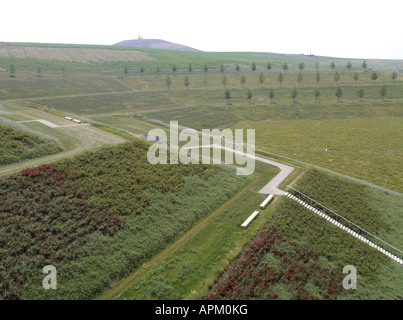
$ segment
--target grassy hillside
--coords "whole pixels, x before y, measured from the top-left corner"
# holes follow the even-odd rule
[[[258,162],[256,166],[256,172],[252,178],[252,182],[234,197],[215,210],[211,215],[204,219],[166,250],[142,267],[135,270],[129,277],[118,283],[98,298],[105,299],[127,299],[131,300],[152,299],[201,299],[220,273],[272,214],[272,210],[264,210],[246,230],[239,227],[251,213],[252,208],[256,208],[267,196],[257,193],[263,186],[279,172],[278,168]],[[274,201],[272,207],[276,206]]]
[[[54,140],[49,140],[36,136],[33,134],[18,130],[0,123],[0,143],[1,147],[0,152],[0,166],[22,161],[60,152],[62,149],[60,145]]]
[[[377,118],[305,120],[265,121],[245,121],[238,125],[244,128],[255,128],[257,145],[263,150],[278,154],[333,170],[398,192],[403,192],[403,186],[401,182],[403,178],[403,168],[402,144],[398,134],[403,126],[403,117],[392,117],[388,118]]]
[[[361,70],[362,60],[342,58],[307,56],[306,55],[242,52],[221,53],[215,52],[195,52],[179,50],[169,50],[146,48],[138,48],[119,46],[64,44],[16,43],[0,43],[0,67],[8,71],[10,64],[15,64],[17,71],[31,71],[35,72],[37,67],[41,66],[44,70],[60,70],[64,67],[68,70],[89,70],[121,72],[125,64],[134,70],[138,70],[140,66],[144,66],[147,72],[155,72],[157,65],[164,70],[170,70],[174,64],[179,69],[187,70],[190,62],[194,68],[201,70],[206,64],[212,70],[218,70],[219,64],[224,64],[227,70],[234,69],[235,64],[240,64],[244,68],[249,68],[253,61],[261,71],[270,61],[273,65],[273,70],[280,70],[286,61],[289,66],[289,70],[296,70],[301,62],[305,63],[306,70],[312,71],[316,70],[316,61],[320,66],[320,71],[330,70],[329,66],[333,61],[339,70],[346,70],[345,66],[350,61],[352,65],[352,70]],[[367,59],[368,67],[380,71],[402,70],[402,60],[387,60]]]
[[[50,65],[57,60],[32,59],[31,62],[49,64],[49,70],[44,69],[40,78],[35,77],[35,68],[19,75],[17,64],[16,78],[7,78],[8,72],[4,71],[0,86],[0,99],[16,99],[23,104],[41,108],[51,108],[75,116],[82,116],[102,124],[134,133],[146,133],[149,127],[140,120],[157,120],[166,123],[175,119],[181,124],[197,129],[217,127],[222,128],[251,128],[257,131],[258,148],[263,150],[310,163],[366,180],[371,183],[400,192],[402,191],[400,170],[402,159],[401,130],[403,81],[398,73],[396,79],[392,79],[392,71],[399,71],[401,66],[397,60],[367,61],[369,69],[365,73],[361,66],[362,61],[351,60],[352,67],[349,72],[345,66],[349,60],[297,55],[283,55],[267,53],[207,53],[121,47],[67,45],[7,44],[8,47],[27,50],[50,49],[76,50],[80,49],[116,52],[144,52],[155,60],[128,62],[126,75],[122,61],[112,61],[79,63],[83,71],[77,73],[68,67],[65,76]],[[224,89],[229,89],[231,99],[225,100]],[[386,97],[381,97],[381,89],[385,85]],[[299,64],[304,62],[304,67],[299,77]],[[341,97],[336,97],[336,88],[342,91]],[[335,62],[335,70],[330,69],[330,62]],[[257,70],[251,71],[252,62],[256,64]],[[189,87],[184,86],[185,76],[189,81]],[[268,62],[273,66],[271,70],[265,69]],[[283,82],[279,82],[279,73],[283,74]],[[291,94],[295,88],[297,94],[294,99]],[[218,68],[221,64],[225,67],[222,73]],[[282,70],[285,62],[289,70]],[[265,78],[259,83],[261,72]],[[208,68],[207,73],[202,69],[206,64]],[[372,79],[374,70],[378,78]],[[240,71],[234,70],[238,63]],[[175,64],[177,72],[171,71]],[[31,59],[22,59],[22,64]],[[364,96],[358,97],[360,90]],[[319,79],[316,72],[317,62]],[[252,97],[247,99],[249,91]]]
[[[146,157],[147,143],[136,141],[83,154],[56,164],[25,170],[15,175],[0,180],[0,222],[1,247],[0,270],[2,299],[89,299],[98,294],[113,281],[124,276],[161,250],[181,233],[188,229],[234,193],[249,180],[235,175],[234,171],[215,166],[199,165],[178,165],[154,166],[149,164]],[[42,267],[49,264],[56,266],[58,273],[58,290],[44,290],[42,286]]]
[[[0,168],[1,177],[25,168],[68,158],[54,165],[21,172],[0,180],[1,243],[0,286],[5,298],[44,299],[88,298],[99,297],[113,283],[112,291],[104,293],[108,298],[200,299],[247,242],[256,235],[250,246],[233,263],[220,280],[221,286],[212,286],[209,297],[277,298],[402,299],[401,268],[385,257],[317,217],[290,199],[278,199],[246,231],[238,227],[248,211],[262,201],[263,195],[256,192],[276,174],[276,168],[257,165],[253,178],[240,178],[228,169],[209,166],[150,166],[145,158],[147,143],[133,142],[98,150],[102,145],[120,143],[133,134],[146,133],[155,126],[167,129],[166,124],[175,119],[181,125],[197,129],[212,128],[255,129],[257,149],[280,158],[325,168],[396,192],[386,193],[380,188],[372,188],[311,170],[297,183],[297,188],[356,222],[397,247],[402,243],[401,198],[397,192],[402,192],[403,166],[403,95],[402,60],[367,60],[368,70],[362,70],[362,60],[266,53],[242,53],[192,52],[130,47],[54,44],[2,43],[0,47],[0,117],[11,123],[43,119],[61,126],[52,129],[36,121],[18,124],[59,140],[64,151]],[[352,295],[340,289],[341,267],[354,263],[359,273],[359,288]],[[41,266],[44,262],[57,265],[60,282],[57,292],[43,292]],[[250,270],[251,280],[233,281],[241,265]],[[91,125],[71,127],[66,115],[76,117]],[[236,290],[221,292],[222,279],[239,285]],[[86,220],[70,215],[74,211],[88,213]],[[45,234],[28,237],[32,230],[30,224]],[[261,242],[271,246],[262,251],[255,246]],[[69,234],[75,235],[78,243],[70,242]],[[338,87],[343,94],[336,97]],[[380,95],[384,86],[387,95]],[[226,88],[231,96],[225,99]],[[351,71],[345,67],[351,61]],[[256,264],[250,266],[250,256]]]
[[[0,177],[18,171],[24,168],[28,168],[38,166],[45,163],[51,163],[57,160],[67,157],[108,144],[114,144],[126,141],[124,138],[109,132],[100,129],[92,125],[88,125],[72,126],[72,122],[59,115],[61,114],[48,112],[39,108],[33,108],[10,101],[2,101],[0,107],[0,121],[5,124],[35,135],[43,138],[58,141],[63,150],[53,154],[39,157],[34,159],[7,165],[0,167]],[[53,128],[32,120],[37,120],[42,119],[59,126],[60,127]]]
[[[124,92],[130,90],[123,84],[115,79],[107,77],[68,77],[62,78],[60,77],[56,79],[52,78],[34,79],[20,79],[0,80],[0,85],[1,89],[0,94],[0,100],[6,100],[20,98],[31,99],[29,98],[48,97],[69,95],[73,93],[76,95],[89,95],[93,93],[101,93],[106,94],[111,93]]]
[[[382,299],[401,299],[403,295],[402,288],[402,269],[400,265],[337,227],[288,198],[284,198],[273,217],[268,223],[243,250],[239,257],[233,261],[210,290],[206,298],[219,299],[241,298],[246,299]],[[308,171],[296,184],[296,188],[360,226],[399,247],[402,217],[399,213],[399,208],[403,203],[401,198],[386,195],[381,191],[317,171]],[[346,290],[342,288],[343,268],[346,264],[356,266],[358,277],[356,290]]]
[[[114,51],[110,49],[98,48],[84,48],[76,47],[78,48],[58,47],[33,47],[11,46],[0,46],[0,58],[13,57],[19,59],[55,60],[60,61],[75,61],[85,63],[92,61],[97,61],[101,62],[108,61],[134,61],[153,60],[150,56],[144,52],[132,50],[126,50]]]
[[[360,71],[358,81],[353,81],[352,72],[341,72],[337,87],[332,72],[322,72],[317,84],[315,72],[303,71],[303,81],[298,85],[296,73],[286,73],[280,87],[276,74],[265,72],[265,81],[259,85],[259,73],[250,71],[219,74],[189,71],[181,74],[170,75],[171,83],[168,91],[165,75],[131,75],[102,82],[95,78],[89,81],[88,90],[98,90],[104,87],[105,93],[73,94],[83,90],[66,87],[66,92],[70,91],[70,95],[30,100],[36,104],[72,114],[81,115],[113,127],[118,127],[136,133],[147,128],[138,121],[143,117],[147,120],[153,119],[167,123],[175,119],[183,125],[197,129],[210,128],[245,128],[256,129],[257,148],[343,173],[398,192],[402,192],[400,167],[402,162],[401,121],[403,116],[402,101],[403,84],[400,76],[393,81],[390,73],[378,72],[376,81],[371,80],[371,74]],[[222,81],[225,76],[231,97],[228,104],[224,98],[224,86]],[[385,84],[387,94],[383,102],[379,91]],[[342,96],[339,100],[335,94],[338,87],[342,89]],[[187,75],[191,85],[187,89],[183,82]],[[291,93],[295,87],[297,96],[294,103]],[[245,75],[245,89],[239,80]],[[361,99],[356,95],[361,89],[364,95]],[[249,89],[253,97],[248,101],[247,96]],[[317,89],[321,95],[315,99],[314,94]],[[272,91],[275,97],[269,97]],[[111,86],[107,93],[109,81]]]

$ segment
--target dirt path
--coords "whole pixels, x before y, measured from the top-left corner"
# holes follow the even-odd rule
[[[3,176],[14,173],[26,168],[33,167],[48,163],[51,163],[64,158],[70,157],[79,153],[109,144],[115,144],[124,142],[126,139],[89,125],[87,126],[80,125],[80,126],[67,128],[63,127],[53,128],[53,130],[77,130],[77,136],[82,137],[72,144],[71,149],[62,151],[58,153],[16,163],[0,167],[0,176]]]

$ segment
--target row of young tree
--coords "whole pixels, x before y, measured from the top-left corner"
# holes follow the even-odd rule
[[[17,70],[15,65],[13,64],[11,64],[9,68],[10,76],[10,78],[16,78],[16,70]],[[43,71],[41,67],[39,65],[36,69],[38,79],[42,77],[42,71]],[[62,76],[66,76],[66,68],[64,67],[61,68]]]
[[[281,70],[286,73],[289,69],[289,64],[285,62],[281,64]],[[264,68],[270,73],[274,66],[271,62],[268,62]],[[369,69],[366,60],[364,60],[361,65],[364,72],[367,72]],[[298,71],[301,72],[305,69],[306,66],[304,62],[298,63]],[[218,70],[223,74],[226,69],[223,63],[218,65]],[[259,69],[254,61],[250,67],[253,73]],[[353,66],[349,60],[345,67],[349,73]],[[171,69],[174,75],[179,71],[178,67],[174,64]],[[332,72],[335,72],[336,65],[333,61],[329,66]],[[238,62],[233,69],[239,74],[241,68]],[[194,69],[191,63],[189,63],[187,70],[190,74]],[[209,70],[207,63],[202,69],[206,75]],[[124,74],[127,75],[129,71],[129,69],[126,64],[124,67]],[[144,66],[140,66],[139,70],[141,74],[144,74],[145,70]],[[316,71],[318,71],[320,66],[319,61],[316,61],[315,64]],[[161,71],[160,66],[157,66],[155,70],[158,75]],[[397,73],[395,70],[392,74],[397,79]]]
[[[263,72],[260,72],[257,80],[260,85],[261,89],[266,78]],[[285,79],[285,75],[283,73],[279,73],[277,77],[277,81],[279,82],[279,87],[281,87]],[[338,86],[341,76],[339,72],[335,72],[333,75],[333,80],[335,81],[335,85]],[[302,72],[297,73],[296,81],[298,82],[299,87],[303,81],[303,76]],[[226,75],[223,74],[221,82],[225,90],[228,83],[228,79]],[[378,74],[376,71],[372,71],[370,76],[371,80],[375,83],[378,78]],[[315,78],[316,86],[319,86],[322,77],[320,73],[316,72]],[[165,80],[166,85],[168,90],[169,90],[172,83],[172,78],[168,75]],[[184,78],[183,83],[187,89],[190,85],[190,79],[187,74]],[[241,75],[240,79],[240,83],[244,89],[247,80],[245,75]],[[355,71],[352,75],[355,85],[360,78],[359,74]],[[391,75],[391,80],[392,78],[394,84],[398,74],[394,71]],[[207,88],[207,76],[204,79],[204,87]]]
[[[305,68],[305,65],[302,61],[298,66],[299,72],[297,75],[297,80],[299,84],[303,81],[303,76],[302,72]],[[10,78],[16,78],[16,66],[13,64],[9,66]],[[316,61],[316,81],[318,86],[321,77],[319,71],[319,63],[320,62]],[[371,80],[376,81],[378,77],[377,71],[371,71]],[[288,63],[283,63],[281,67],[285,74],[289,70]],[[397,79],[398,75],[397,71],[393,71],[390,76],[393,82]],[[264,73],[260,71],[259,78],[259,83],[262,84],[265,79]],[[340,73],[336,71],[334,74],[334,79],[337,85],[338,80],[340,80]],[[220,64],[218,68],[222,75],[227,68],[225,68],[224,64]],[[39,65],[37,68],[37,76],[38,78],[42,77],[42,69]],[[368,68],[367,62],[364,59],[362,66],[364,72],[367,72]],[[280,86],[284,79],[284,75],[280,72],[278,76],[278,81],[280,82]],[[359,79],[359,73],[354,71],[353,78],[355,82]],[[271,61],[266,66],[266,68],[270,73],[273,68]],[[254,73],[257,69],[257,65],[253,62],[251,65],[251,69]],[[125,64],[123,72],[127,76],[129,72],[129,68]],[[346,69],[350,72],[352,65],[350,61],[346,64]],[[174,65],[171,69],[174,75],[176,75],[176,73],[179,69]],[[330,65],[333,73],[335,71],[336,65],[333,61]],[[209,68],[206,64],[203,68],[204,73],[207,75]],[[193,68],[190,62],[187,70],[190,74],[193,70]],[[238,74],[241,68],[238,63],[235,66],[235,70]],[[61,71],[63,76],[66,76],[66,68],[62,66]],[[155,71],[158,75],[161,71],[160,66],[157,66]],[[142,65],[139,70],[143,76],[145,69]],[[247,78],[241,77],[241,82],[245,83]]]
[[[379,94],[383,103],[388,91],[386,86],[382,85],[379,90]],[[343,95],[343,89],[338,85],[335,92],[335,95],[337,98],[338,103]],[[298,90],[294,87],[290,93],[290,98],[293,99],[294,105],[298,96]],[[312,95],[314,97],[314,101],[317,102],[321,95],[320,89],[315,88]],[[269,100],[270,98],[270,103],[272,103],[276,96],[274,89],[270,88],[268,95]],[[229,89],[225,89],[225,92],[224,96],[228,105],[231,98],[231,93]],[[363,89],[359,89],[356,93],[360,102],[366,93]],[[253,93],[251,89],[248,89],[247,94],[246,92],[246,97],[249,103],[250,104],[253,97]]]

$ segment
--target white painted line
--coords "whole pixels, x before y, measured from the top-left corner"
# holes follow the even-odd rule
[[[47,120],[41,119],[37,119],[39,120],[30,120],[22,121],[18,121],[19,123],[30,122],[38,122],[52,128],[56,128],[60,126],[58,125],[57,125]]]
[[[90,125],[89,123],[81,124],[63,125],[57,125],[50,121],[42,119],[38,119],[36,120],[32,120],[18,121],[18,123],[36,122],[38,122],[51,128],[56,128],[69,127],[73,127],[86,125]]]

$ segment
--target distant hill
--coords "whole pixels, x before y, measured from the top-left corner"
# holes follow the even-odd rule
[[[165,49],[174,50],[195,51],[201,51],[190,47],[179,44],[172,43],[164,40],[156,39],[145,39],[139,38],[141,39],[125,40],[120,42],[113,45],[120,46],[130,46],[139,47],[152,48]]]

